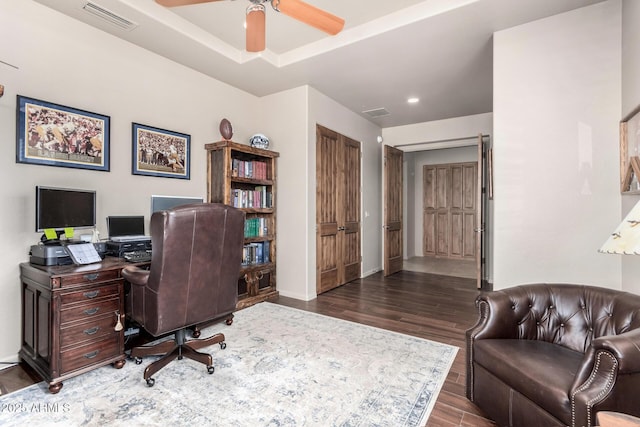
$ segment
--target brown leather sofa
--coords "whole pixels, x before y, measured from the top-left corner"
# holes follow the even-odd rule
[[[516,427],[547,426],[591,427],[596,424],[596,412],[601,411],[614,411],[640,417],[640,295],[592,286],[561,284],[529,284],[480,294],[476,301],[479,312],[479,322],[466,332],[467,350],[467,397],[499,425]]]

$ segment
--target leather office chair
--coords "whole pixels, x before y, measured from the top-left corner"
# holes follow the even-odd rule
[[[218,343],[225,349],[224,335],[220,333],[206,339],[189,340],[185,338],[187,328],[225,317],[227,324],[231,324],[237,301],[237,282],[242,259],[245,213],[239,210],[223,204],[204,203],[180,206],[169,210],[156,212],[152,215],[150,225],[153,252],[149,271],[130,265],[122,270],[124,278],[132,284],[127,299],[127,307],[130,317],[154,337],[175,333],[174,340],[163,341],[156,345],[133,348],[130,355],[139,364],[142,356],[157,355],[163,356],[145,368],[144,377],[150,387],[156,383],[152,376],[175,358],[187,357],[205,364],[209,373],[213,373],[214,369],[211,355],[196,350]]]

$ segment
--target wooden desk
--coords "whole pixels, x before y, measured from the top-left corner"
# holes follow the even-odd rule
[[[111,363],[117,368],[123,368],[125,361],[123,330],[115,330],[118,323],[124,325],[124,281],[120,270],[129,263],[120,258],[106,257],[103,262],[82,266],[43,266],[27,263],[20,264],[22,295],[22,342],[19,356],[43,377],[49,384],[49,392],[59,393],[65,379],[70,378]]]

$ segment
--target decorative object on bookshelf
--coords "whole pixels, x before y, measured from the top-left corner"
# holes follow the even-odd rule
[[[232,126],[229,120],[225,118],[223,118],[220,123],[219,128],[221,135],[225,140],[229,140],[231,139],[233,135],[233,131]]]
[[[269,141],[268,137],[262,134],[254,134],[250,139],[250,143],[251,147],[259,148],[264,149],[268,149],[270,141]]]
[[[276,287],[276,159],[280,155],[276,152],[226,140],[204,145],[207,152],[207,186],[208,190],[207,201],[213,203],[224,203],[242,209],[246,213],[244,250],[238,286],[238,309],[243,308],[268,299],[278,294]]]

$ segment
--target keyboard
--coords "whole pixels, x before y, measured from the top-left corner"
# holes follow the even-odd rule
[[[151,251],[147,250],[141,250],[137,251],[123,252],[123,256],[127,262],[147,262],[151,261],[152,255]]]
[[[110,237],[110,240],[114,242],[121,242],[140,241],[146,241],[151,240],[151,236],[141,235],[129,235],[127,236],[118,236]]]

